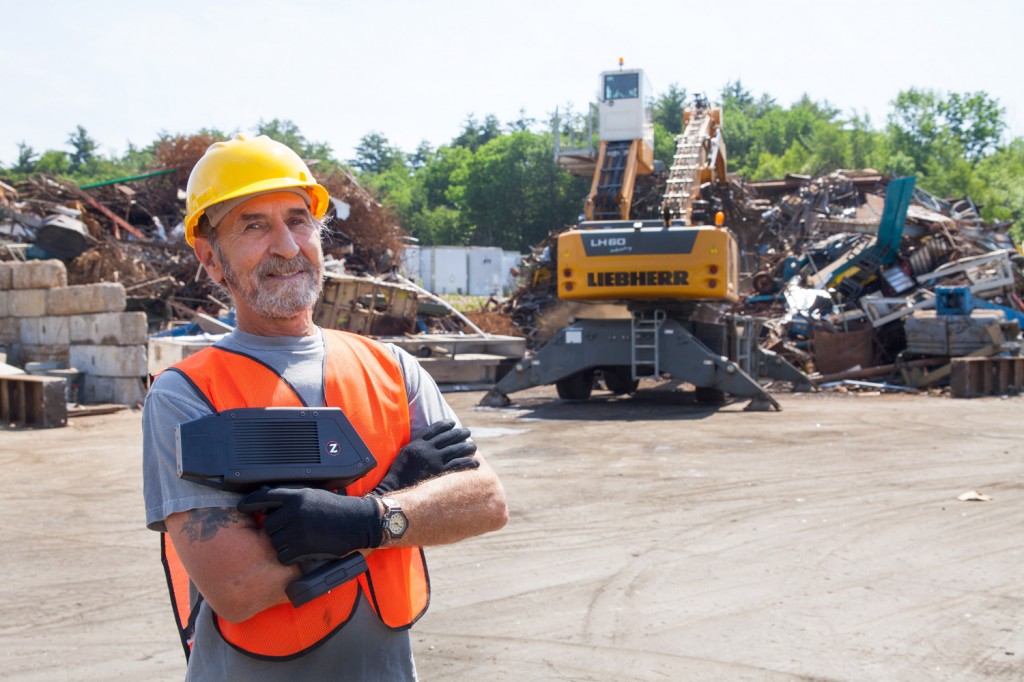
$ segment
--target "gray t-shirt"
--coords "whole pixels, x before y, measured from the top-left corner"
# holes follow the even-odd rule
[[[197,620],[195,636],[186,679],[193,681],[258,679],[262,681],[315,679],[332,680],[416,680],[409,631],[394,632],[385,626],[362,596],[350,621],[320,646],[301,657],[285,662],[260,661],[235,651],[215,630],[210,607],[204,600]],[[147,528],[164,532],[164,520],[172,514],[199,508],[234,507],[241,496],[177,478],[175,430],[176,424],[211,414],[205,401],[185,379],[175,372],[164,372],[153,382],[143,410],[143,482]],[[321,331],[309,337],[262,337],[235,330],[215,345],[256,357],[280,374],[310,407],[323,407],[324,390],[323,363],[325,348]],[[412,356],[392,344],[383,345],[397,357],[404,379],[409,403],[412,438],[417,437],[430,424],[447,419],[459,422],[432,379]]]

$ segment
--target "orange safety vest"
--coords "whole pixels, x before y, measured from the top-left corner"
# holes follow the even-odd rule
[[[282,660],[297,657],[314,648],[343,627],[350,619],[360,588],[384,624],[395,630],[408,629],[426,610],[429,603],[429,580],[422,548],[415,547],[377,549],[366,556],[369,571],[298,608],[288,604],[274,606],[241,623],[231,623],[214,614],[216,629],[233,648],[259,659]],[[362,495],[372,490],[383,478],[401,447],[410,442],[410,419],[404,379],[397,361],[385,348],[361,336],[335,330],[323,330],[326,346],[325,377],[326,406],[341,408],[377,460],[377,466],[345,489],[347,495]],[[182,374],[205,397],[214,411],[251,407],[305,407],[295,390],[273,370],[252,356],[211,346],[181,361],[169,370]],[[187,656],[190,651],[197,605],[190,605],[188,575],[168,537],[162,533],[162,556],[175,615]]]

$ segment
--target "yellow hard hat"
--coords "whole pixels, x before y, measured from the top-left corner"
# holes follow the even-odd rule
[[[197,225],[205,210],[215,204],[239,197],[287,188],[304,188],[309,195],[311,213],[319,220],[326,212],[329,205],[328,191],[317,182],[302,159],[287,146],[264,135],[251,138],[240,133],[230,140],[212,144],[191,171],[187,185],[185,236],[189,245],[194,246]]]

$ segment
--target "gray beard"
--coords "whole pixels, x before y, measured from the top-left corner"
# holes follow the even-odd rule
[[[246,274],[240,274],[217,252],[224,270],[224,280],[234,297],[242,300],[260,317],[268,319],[288,319],[314,307],[323,287],[323,268],[315,266],[306,256],[299,255],[290,259],[275,257],[262,262],[252,271]],[[290,274],[299,271],[304,275],[292,281],[282,282],[266,279],[267,274]]]

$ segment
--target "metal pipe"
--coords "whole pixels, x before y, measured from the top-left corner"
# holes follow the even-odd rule
[[[470,320],[452,306],[446,301],[416,284],[416,283],[404,277],[399,276],[403,283],[408,285],[417,290],[418,293],[422,293],[432,300],[442,305],[448,309],[459,319],[469,327],[476,333],[488,338],[491,335],[479,328]]]
[[[941,357],[925,358],[897,364],[891,364],[859,369],[847,370],[842,372],[825,375],[808,377],[813,383],[818,384],[847,379],[857,379],[885,375],[895,371],[902,367],[910,368],[936,366],[948,363],[948,359]]]
[[[179,168],[169,168],[150,172],[143,174],[118,178],[89,184],[78,187],[84,190],[120,183],[124,183],[147,178],[168,174],[176,171]]]

